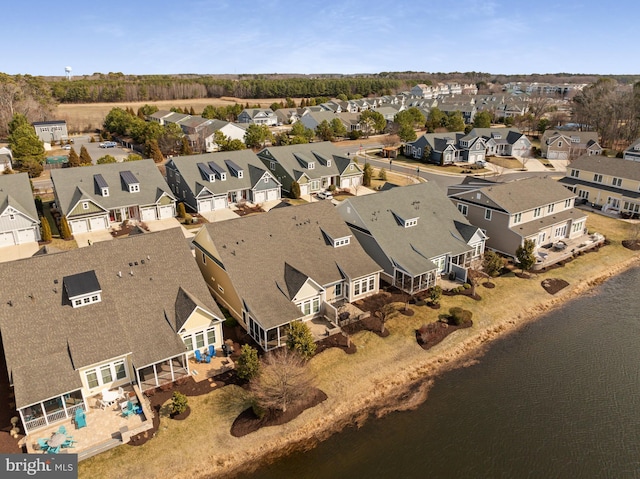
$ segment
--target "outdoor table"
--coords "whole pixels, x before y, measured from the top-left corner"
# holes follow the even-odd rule
[[[114,403],[117,399],[118,399],[119,395],[117,391],[113,391],[107,390],[109,391],[104,391],[102,394],[102,400],[107,403],[110,404]]]
[[[57,432],[55,432],[47,442],[48,446],[53,448],[61,446],[67,439],[67,435]]]

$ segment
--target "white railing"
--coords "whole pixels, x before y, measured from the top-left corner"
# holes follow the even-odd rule
[[[47,414],[47,421],[50,423],[58,421],[66,418],[67,417],[65,412],[64,409],[63,409],[50,414]]]
[[[43,427],[47,425],[47,423],[44,417],[38,417],[40,418],[33,419],[24,423],[26,432],[30,432],[32,430]]]

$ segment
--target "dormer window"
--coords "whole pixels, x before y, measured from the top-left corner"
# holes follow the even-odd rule
[[[221,181],[226,181],[226,172],[222,172],[220,176],[221,176]]]
[[[243,170],[239,170],[241,171],[238,171],[237,176],[239,178],[243,178]]]
[[[418,219],[419,218],[410,218],[412,219],[405,220],[404,223],[404,227],[407,228],[417,225]]]
[[[134,193],[140,191],[140,184],[138,180],[132,172],[128,170],[120,171],[120,176],[126,187],[129,193]]]
[[[308,169],[311,170],[315,168],[315,163],[313,162],[309,162],[308,165]]]
[[[108,184],[102,175],[103,174],[95,174],[94,176],[94,180],[96,184],[99,189],[100,193],[103,197],[105,197],[109,196],[109,193]]]
[[[339,238],[338,238],[334,240],[333,244],[334,248],[335,248],[350,244],[350,236],[345,237]]]
[[[69,276],[63,278],[63,286],[67,297],[73,308],[82,307],[91,304],[101,302],[101,293],[102,291],[94,270]]]
[[[105,187],[101,188],[101,195],[104,197],[108,197],[109,195],[109,191],[108,187]]]
[[[328,161],[327,159],[327,167],[331,167],[332,163],[333,162],[329,159]]]
[[[136,183],[137,184],[130,184],[129,187],[129,192],[132,193],[139,192],[140,190],[140,185]]]

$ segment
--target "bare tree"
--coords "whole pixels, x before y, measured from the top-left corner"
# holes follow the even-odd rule
[[[285,412],[292,405],[306,397],[313,387],[313,379],[304,360],[301,356],[285,348],[277,351],[268,353],[263,360],[261,373],[250,382],[250,390],[259,409]]]
[[[387,321],[396,315],[397,311],[396,309],[390,301],[390,293],[383,292],[369,298],[371,302],[373,315],[380,319],[382,324],[381,331],[383,334],[385,330],[385,325]]]

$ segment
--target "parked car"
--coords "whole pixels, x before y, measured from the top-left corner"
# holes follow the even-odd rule
[[[333,196],[331,192],[326,191],[322,191],[316,194],[319,199],[333,199]]]
[[[117,143],[112,141],[109,141],[101,143],[99,145],[100,148],[113,148],[117,146]]]
[[[71,146],[69,145],[64,145],[62,148],[62,149],[67,150],[71,150]]]

